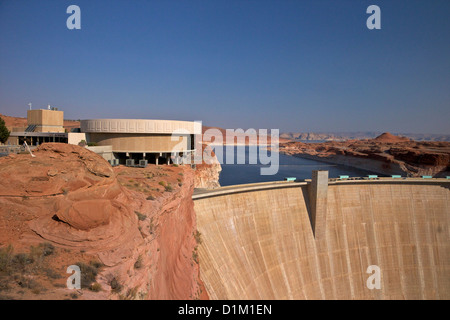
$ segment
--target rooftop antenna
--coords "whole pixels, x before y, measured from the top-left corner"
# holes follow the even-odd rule
[[[31,102],[27,105],[29,106],[29,110],[32,110],[32,103]]]

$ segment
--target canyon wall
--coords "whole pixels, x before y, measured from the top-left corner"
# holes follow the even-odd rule
[[[194,196],[198,228],[202,235],[202,243],[199,248],[202,278],[211,299],[450,299],[450,183],[442,179],[432,182],[416,179],[412,181],[370,181],[330,183],[328,187],[325,231],[322,237],[315,238],[310,221],[311,206],[308,183],[275,184],[272,188],[269,183],[221,188]],[[380,267],[381,289],[369,289],[366,282],[371,274],[366,272],[371,265]]]

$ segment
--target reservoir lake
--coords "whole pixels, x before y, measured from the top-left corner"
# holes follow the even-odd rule
[[[347,175],[351,177],[363,177],[373,173],[363,170],[341,165],[329,164],[324,162],[296,157],[279,153],[279,168],[277,173],[273,175],[261,175],[260,169],[263,167],[270,167],[270,163],[266,165],[261,164],[259,160],[259,148],[257,154],[250,158],[249,153],[249,147],[245,146],[245,160],[243,151],[238,152],[239,147],[234,146],[234,162],[231,164],[221,164],[222,168],[220,175],[219,182],[221,186],[262,182],[277,181],[283,180],[287,177],[295,177],[297,180],[310,179],[312,175],[312,170],[329,170],[329,178],[336,178],[340,175]],[[274,161],[275,153],[272,157],[271,151],[261,150],[268,156],[270,160]],[[223,147],[223,161],[226,162],[226,157],[227,147]],[[258,163],[256,164],[250,164],[250,159]],[[237,164],[239,160],[245,164]],[[217,149],[214,151],[217,153]]]

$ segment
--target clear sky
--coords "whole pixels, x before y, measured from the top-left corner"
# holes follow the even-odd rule
[[[0,113],[25,117],[29,101],[38,109],[50,104],[64,110],[66,119],[113,118],[128,118],[200,120],[206,125],[228,128],[278,128],[281,132],[294,131],[379,131],[450,134],[450,0],[292,0],[198,0],[134,0],[130,1],[74,0],[0,0]],[[81,30],[68,30],[66,8],[73,3],[81,8]],[[366,8],[373,3],[381,8],[381,30],[368,30]]]

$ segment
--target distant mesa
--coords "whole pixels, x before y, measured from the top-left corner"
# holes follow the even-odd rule
[[[392,143],[403,142],[407,142],[411,141],[411,139],[404,137],[394,135],[388,132],[385,132],[373,139],[375,141],[379,142]]]

